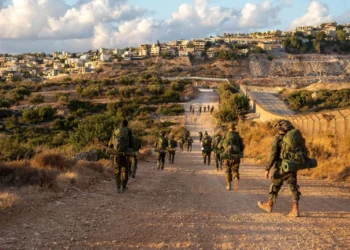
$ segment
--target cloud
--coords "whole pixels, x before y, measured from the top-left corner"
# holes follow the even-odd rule
[[[290,26],[290,29],[294,29],[299,26],[311,26],[318,25],[322,23],[328,22],[333,20],[329,13],[329,10],[327,5],[316,1],[311,1],[307,10],[306,14],[294,20]]]
[[[163,41],[182,38],[187,39],[226,32],[247,32],[257,28],[268,28],[279,23],[279,13],[284,5],[274,5],[271,0],[258,4],[246,4],[243,9],[229,8],[210,5],[208,0],[193,0],[193,4],[181,4],[178,9],[172,13],[168,20],[158,20],[145,16],[149,11],[130,4],[128,0],[82,0],[73,6],[67,5],[64,0],[13,0],[10,4],[0,10],[0,51],[9,50],[9,52],[21,52],[26,50],[31,51],[39,49],[49,51],[66,46],[65,50],[84,49],[95,49],[101,47],[112,47],[137,46],[142,43],[152,43],[158,40]],[[14,45],[18,46],[17,50]]]
[[[257,4],[247,3],[240,13],[242,13],[242,17],[240,21],[240,25],[243,27],[252,28],[260,28],[269,27],[272,23],[273,25],[281,23],[280,22],[279,17],[279,15],[281,9],[281,5],[273,6],[271,2],[267,1],[260,4]]]

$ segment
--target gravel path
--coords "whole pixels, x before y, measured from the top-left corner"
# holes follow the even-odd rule
[[[300,206],[302,218],[290,218],[285,216],[291,209],[291,196],[286,185],[282,189],[273,214],[266,214],[257,207],[257,201],[266,199],[270,181],[263,178],[264,170],[262,166],[246,162],[241,165],[241,181],[239,191],[226,191],[224,171],[217,172],[213,165],[203,166],[197,139],[192,153],[177,153],[174,165],[166,164],[164,172],[156,170],[156,161],[154,156],[140,163],[137,178],[131,180],[127,192],[116,196],[113,180],[101,182],[83,191],[78,191],[40,207],[28,209],[26,213],[4,218],[0,213],[0,249],[180,249],[184,248],[191,249],[350,249],[350,186],[330,184],[327,182],[301,178],[300,182],[302,197]],[[197,120],[198,128],[203,126],[201,119],[209,121],[207,117]],[[196,121],[192,121],[193,131],[197,131]],[[209,129],[212,123],[207,123]]]

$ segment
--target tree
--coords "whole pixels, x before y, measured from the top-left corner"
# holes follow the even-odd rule
[[[44,102],[45,101],[45,97],[43,95],[39,94],[38,94],[34,96],[28,101],[32,104],[39,104]]]
[[[347,35],[346,31],[345,31],[341,29],[340,29],[336,31],[337,40],[342,41],[346,41]]]
[[[321,31],[322,32],[318,32],[316,35],[316,40],[322,42],[320,41],[324,41],[326,37],[326,36],[325,32]]]

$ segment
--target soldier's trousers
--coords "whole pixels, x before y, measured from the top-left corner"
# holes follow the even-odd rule
[[[131,165],[130,174],[134,176],[136,175],[137,169],[137,162],[138,164],[137,158],[136,156],[132,156],[128,159],[130,159]]]
[[[206,152],[202,151],[203,158],[204,162],[204,164],[206,164],[210,165],[211,155],[211,150],[210,152]]]
[[[158,167],[161,167],[163,170],[165,161],[166,153],[167,152],[158,152],[157,163],[158,163]]]
[[[214,154],[216,166],[217,169],[222,168],[222,163],[220,153],[215,153],[214,151]]]
[[[183,152],[184,149],[183,144],[181,144],[179,145],[180,151],[181,152]]]
[[[128,182],[128,170],[130,167],[130,162],[127,156],[122,156],[116,155],[118,156],[114,156],[112,160],[112,164],[114,168],[114,171],[116,183],[117,188],[121,188],[121,186],[126,187]]]
[[[297,173],[295,172],[285,172],[280,169],[275,169],[271,179],[272,183],[270,187],[269,196],[269,200],[275,202],[279,192],[285,180],[289,185],[290,191],[292,192],[292,196],[293,200],[298,201],[300,198],[301,193],[299,192],[299,188],[297,184]]]
[[[168,154],[168,159],[170,164],[174,163],[175,153],[175,151],[169,151]]]
[[[192,144],[187,144],[187,152],[191,152],[192,150]]]
[[[240,158],[237,157],[236,159],[232,160],[224,160],[225,167],[226,181],[230,183],[232,182],[233,178],[237,178],[238,180],[240,179],[239,170],[240,162]]]

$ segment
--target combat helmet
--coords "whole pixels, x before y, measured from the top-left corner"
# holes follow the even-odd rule
[[[294,129],[294,127],[290,121],[286,120],[278,120],[274,126],[275,127],[278,129],[279,133],[285,133],[290,130]]]
[[[166,132],[165,131],[161,131],[160,134],[160,135],[164,137],[166,134]]]

